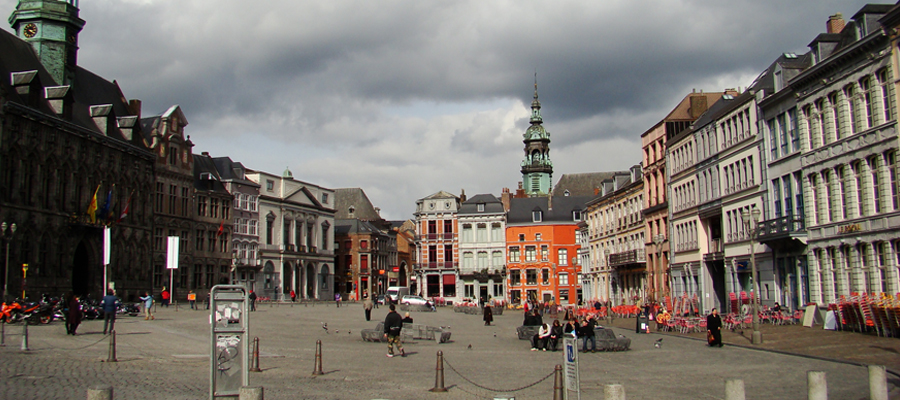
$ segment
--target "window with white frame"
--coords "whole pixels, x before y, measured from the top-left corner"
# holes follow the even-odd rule
[[[563,248],[559,248],[561,249],[558,249],[558,263],[561,267],[562,266],[568,265],[568,262],[567,249]]]
[[[558,276],[559,278],[559,285],[562,286],[569,286],[568,273],[564,272],[561,273],[560,272]]]

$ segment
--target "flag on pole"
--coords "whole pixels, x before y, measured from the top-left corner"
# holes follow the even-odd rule
[[[115,185],[113,185],[108,192],[105,202],[99,211],[99,219],[103,222],[107,221],[109,212],[110,213],[111,210],[112,192]]]
[[[224,218],[223,220],[220,224],[220,226],[217,231],[216,236],[217,238],[224,233]]]
[[[98,185],[95,190],[88,208],[86,214],[90,217],[91,223],[96,223],[97,201],[97,194],[100,185]]]
[[[126,204],[116,223],[121,223],[127,216],[130,210],[130,205],[134,191],[133,193],[133,190],[126,202]]]

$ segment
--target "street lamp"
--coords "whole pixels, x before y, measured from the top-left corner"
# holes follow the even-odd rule
[[[652,292],[654,300],[658,300],[657,294],[658,294],[660,286],[658,280],[663,270],[661,255],[662,251],[662,245],[665,240],[665,236],[661,234],[656,234],[658,235],[654,235],[653,242],[654,242],[657,254],[657,264],[658,268],[652,270],[651,283]]]
[[[0,237],[6,242],[5,263],[4,284],[3,297],[3,301],[8,301],[9,261],[9,249],[10,243],[17,229],[17,225],[13,222],[9,227],[5,221],[0,224]]]
[[[755,251],[754,247],[758,234],[758,223],[761,213],[759,209],[753,207],[751,211],[744,210],[740,215],[751,240],[750,253],[753,285],[752,289],[755,291],[756,295],[751,307],[752,313],[752,331],[751,344],[762,344],[762,336],[759,330],[759,311],[760,291],[758,277],[758,270],[755,259]]]

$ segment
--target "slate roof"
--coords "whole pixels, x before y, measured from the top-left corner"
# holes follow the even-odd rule
[[[212,158],[206,155],[199,155],[193,154],[193,168],[194,186],[197,190],[204,191],[215,192],[224,195],[230,195],[230,193],[225,187],[221,180],[218,170]],[[214,179],[200,179],[201,173],[209,173]]]
[[[131,115],[123,93],[115,81],[111,82],[77,65],[74,69],[74,81],[71,86],[72,104],[72,117],[69,122],[97,135],[109,137],[147,151],[147,147],[141,139],[142,135],[136,135],[137,140],[130,142],[124,138],[117,129],[107,135],[103,135],[90,116],[90,106],[96,105],[111,104],[116,118]],[[10,81],[11,73],[37,70],[41,89],[59,85],[46,70],[38,58],[31,44],[27,43],[8,31],[0,30],[0,76],[4,77],[0,82],[4,88],[8,101],[32,108],[13,88]],[[36,109],[48,117],[58,118],[41,94],[42,99]]]
[[[344,234],[367,233],[381,233],[382,231],[377,227],[369,222],[356,219],[335,219],[335,234]]]
[[[534,224],[532,212],[536,210],[542,210],[542,224],[563,223],[578,223],[573,218],[573,211],[581,211],[585,210],[585,204],[594,197],[592,196],[553,196],[552,201],[552,210],[549,206],[549,197],[540,197],[514,198],[510,199],[510,207],[507,217],[507,225],[520,224]]]
[[[610,171],[608,172],[596,172],[586,173],[564,174],[561,176],[553,190],[554,196],[564,196],[566,190],[569,190],[569,196],[595,196],[595,190],[600,188],[604,180],[612,178],[619,174],[629,175],[630,171]]]
[[[381,217],[362,188],[340,188],[334,190],[334,195],[335,219],[347,219],[351,218],[349,209],[352,205],[354,209],[353,218],[372,221],[381,219]]]
[[[223,181],[229,181],[255,187],[260,187],[260,185],[247,179],[245,173],[247,170],[241,162],[235,162],[229,157],[216,157],[212,159],[219,174],[219,175]]]
[[[504,213],[504,208],[502,202],[495,196],[491,194],[479,194],[467,200],[461,205],[458,213],[459,215],[468,214],[489,214]],[[484,204],[484,211],[479,212],[477,206],[479,204]]]

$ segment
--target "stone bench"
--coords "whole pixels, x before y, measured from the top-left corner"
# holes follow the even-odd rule
[[[451,336],[451,332],[441,327],[433,327],[422,324],[408,323],[404,323],[400,336],[402,341],[417,340],[432,340],[438,343],[445,343],[449,341]],[[362,340],[373,342],[386,342],[384,335],[384,327],[383,322],[379,322],[375,329],[365,329],[361,331]]]

